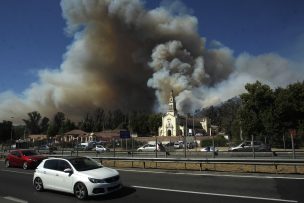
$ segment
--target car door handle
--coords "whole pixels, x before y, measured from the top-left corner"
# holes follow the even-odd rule
[[[56,176],[59,176],[57,173]]]
[[[46,174],[46,171],[42,172],[45,174]]]

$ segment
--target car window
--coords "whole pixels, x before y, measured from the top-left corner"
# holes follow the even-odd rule
[[[57,170],[58,160],[54,160],[56,159],[52,160],[49,160],[45,161],[44,166],[44,168],[48,169]]]
[[[245,142],[245,146],[251,146],[251,142]]]
[[[68,168],[71,168],[70,164],[66,161],[64,160],[59,160],[58,163],[58,169],[59,171],[63,171]]]
[[[10,153],[14,156],[16,156],[21,157],[21,154],[17,151],[13,151]]]
[[[39,154],[32,150],[25,150],[27,151],[22,151],[23,155],[26,156],[30,156],[37,155]]]
[[[102,166],[101,164],[91,159],[84,157],[80,157],[78,158],[74,158],[69,160],[70,162],[74,167],[77,171],[82,171],[91,170],[99,168],[103,167]]]

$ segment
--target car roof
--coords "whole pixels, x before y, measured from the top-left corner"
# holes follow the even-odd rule
[[[47,159],[53,159],[68,160],[72,160],[78,158],[78,159],[81,158],[87,158],[89,157],[81,156],[66,156],[62,157],[50,157]]]

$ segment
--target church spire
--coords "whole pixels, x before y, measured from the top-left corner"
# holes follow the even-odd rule
[[[169,109],[168,107],[168,112],[173,112],[175,115],[177,111],[176,109],[176,105],[175,98],[173,92],[173,90],[171,90],[169,101],[168,105]]]

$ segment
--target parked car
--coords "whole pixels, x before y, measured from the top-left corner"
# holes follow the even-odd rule
[[[90,158],[84,157],[68,157],[64,158],[51,158],[43,160],[40,164],[35,171],[33,178],[33,184],[36,191],[42,191],[45,189],[60,191],[74,194],[78,199],[85,199],[89,196],[104,195],[118,190],[122,187],[120,177],[118,171],[107,167],[102,166],[101,164],[94,160]]]
[[[49,146],[47,145],[42,145],[38,147],[38,150],[49,150]]]
[[[52,145],[42,145],[38,147],[38,151],[41,153],[51,153],[49,154],[54,153],[55,150],[57,150],[57,147]]]
[[[213,147],[214,146],[208,146],[201,149],[202,152],[213,152],[213,151],[217,153],[219,150],[218,149]]]
[[[237,146],[235,147],[231,147],[227,150],[229,151],[236,152],[249,152],[253,151],[253,147],[256,152],[263,152],[271,151],[271,147],[268,145],[267,145],[260,141],[254,141],[252,146],[252,141],[245,141],[241,143]]]
[[[197,147],[197,143],[195,142],[187,142],[187,147],[188,149],[192,149],[196,147]]]
[[[174,143],[174,149],[179,149],[184,148],[184,142],[182,141],[178,141]]]
[[[26,170],[26,169],[30,168],[34,168],[38,166],[42,160],[44,160],[46,157],[40,154],[33,150],[23,150],[17,149],[19,150],[14,150],[10,152],[7,156],[5,160],[5,166],[8,167],[21,167]]]
[[[137,149],[138,152],[142,152],[144,151],[148,152],[146,151],[155,152],[156,150],[159,151],[166,151],[162,144],[156,144],[158,145],[154,144],[146,144],[142,146]]]
[[[111,150],[107,148],[102,145],[96,145],[94,149],[95,151],[99,153],[100,152],[106,152]]]
[[[80,143],[74,146],[74,150],[82,151],[90,149],[88,147],[88,143]]]

